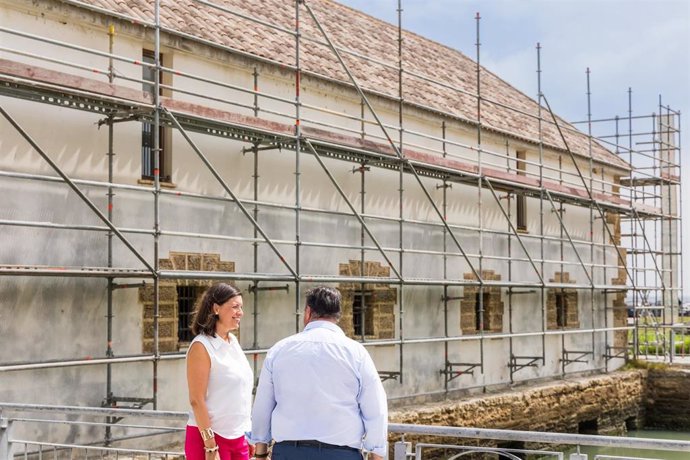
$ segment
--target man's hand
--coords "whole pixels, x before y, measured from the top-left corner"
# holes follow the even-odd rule
[[[373,453],[369,453],[368,456],[368,460],[383,460],[383,457]]]

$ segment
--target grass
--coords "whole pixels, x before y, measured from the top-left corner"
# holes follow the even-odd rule
[[[640,318],[638,330],[636,331],[629,331],[629,343],[633,342],[633,334],[637,332],[638,346],[638,352],[641,354],[650,354],[655,355],[664,353],[664,347],[669,345],[671,332],[667,328],[662,331],[664,343],[658,343],[657,333],[650,319],[648,318]],[[690,356],[690,332],[683,335],[676,333],[674,338],[675,344],[675,354],[678,355]],[[690,317],[680,317],[679,321],[685,324],[690,324]]]
[[[664,351],[664,346],[668,346],[670,342],[670,337],[671,333],[667,330],[663,331],[663,344],[658,342],[656,331],[651,326],[647,327],[642,326],[637,330],[638,338],[638,351],[642,354],[662,354]],[[675,355],[690,355],[690,335],[682,335],[676,334],[674,339],[675,343]],[[636,331],[630,331],[628,339],[632,342],[633,335]]]

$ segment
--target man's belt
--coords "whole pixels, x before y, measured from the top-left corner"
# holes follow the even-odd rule
[[[315,440],[288,440],[286,441],[282,441],[278,443],[295,447],[306,447],[326,449],[338,449],[359,451],[360,450],[347,446],[337,445],[325,443]]]

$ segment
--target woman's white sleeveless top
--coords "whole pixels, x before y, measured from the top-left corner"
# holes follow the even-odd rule
[[[194,339],[190,347],[197,342],[202,343],[210,357],[211,365],[206,397],[206,403],[213,431],[226,439],[234,439],[242,436],[252,428],[250,419],[253,382],[253,372],[235,336],[229,333],[229,342],[217,336],[211,337],[204,334],[198,334]],[[188,425],[197,426],[193,411],[189,411]]]

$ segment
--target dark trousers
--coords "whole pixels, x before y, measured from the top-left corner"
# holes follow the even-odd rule
[[[360,451],[353,449],[324,447],[324,446],[297,446],[288,442],[282,442],[274,445],[271,456],[272,460],[362,460],[363,457]]]

